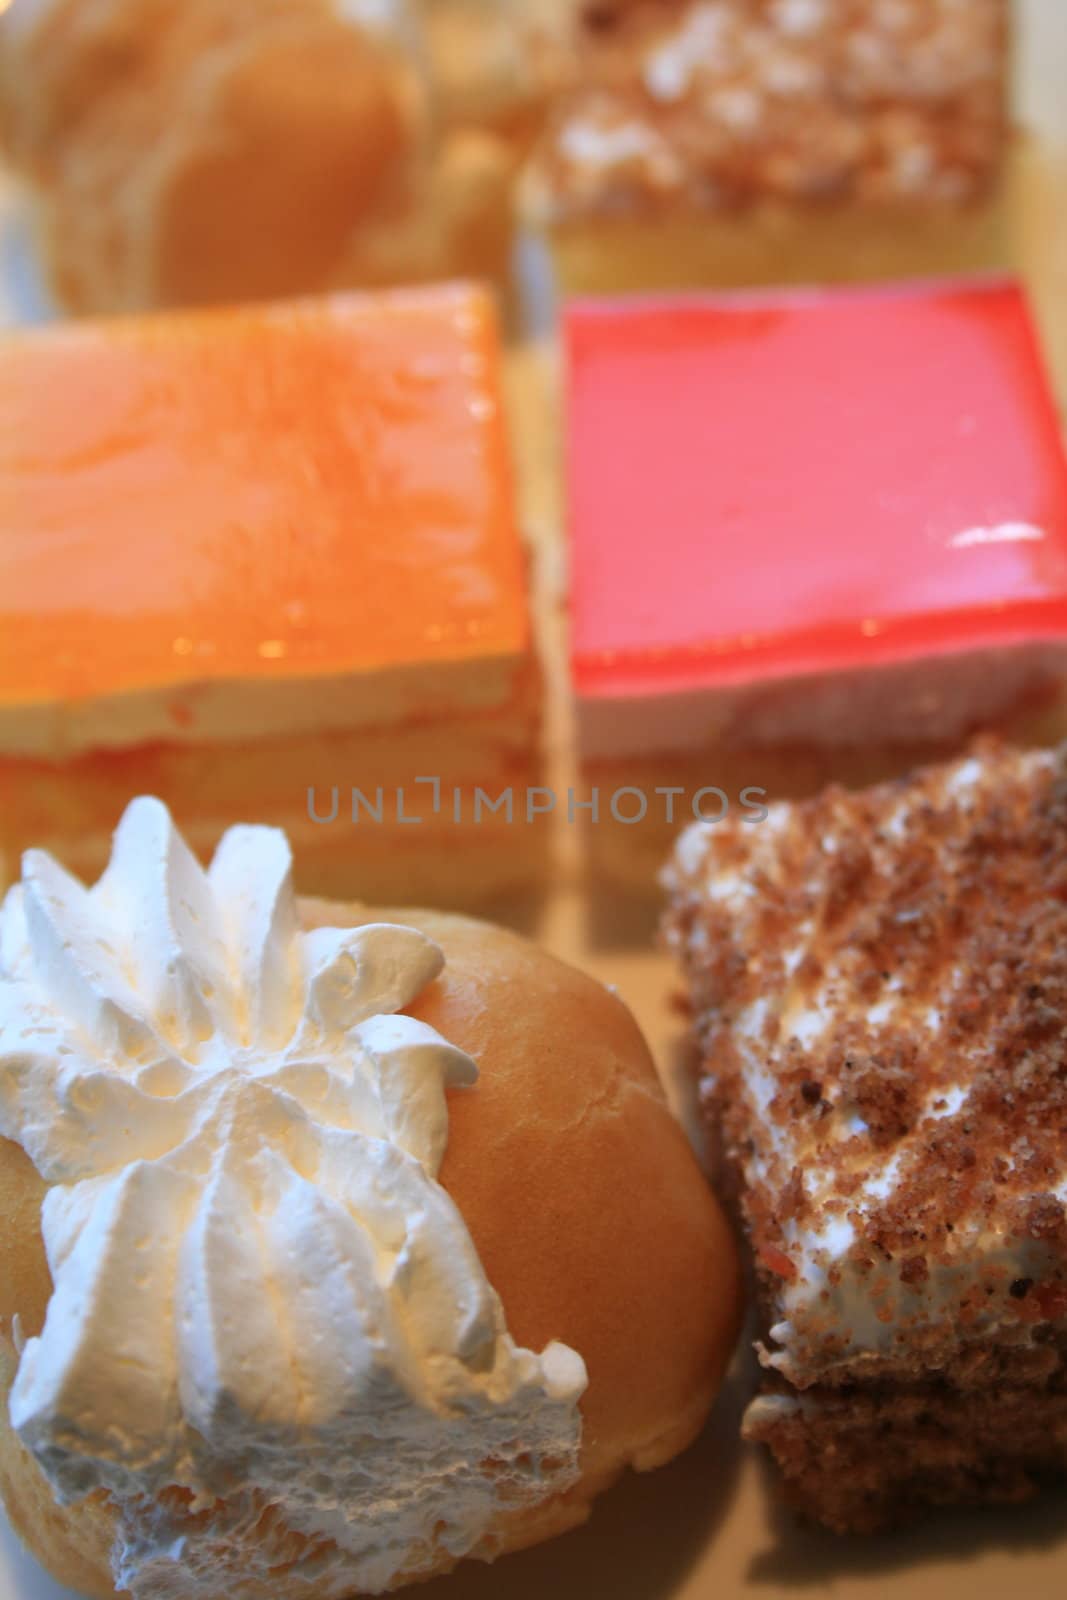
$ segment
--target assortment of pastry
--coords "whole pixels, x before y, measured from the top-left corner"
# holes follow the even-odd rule
[[[565,288],[601,291],[671,285],[826,282],[1005,265],[1010,255],[1011,205],[1001,177],[1008,141],[1008,0],[424,0],[18,0],[0,18],[0,137],[32,196],[39,253],[58,301],[79,313],[133,310],[469,274],[505,281],[517,225],[546,238]]]
[[[15,1530],[55,1579],[96,1600],[345,1600],[441,1575],[575,1528],[624,1470],[659,1468],[702,1431],[737,1343],[750,1281],[761,1379],[742,1432],[773,1455],[789,1503],[834,1532],[870,1532],[937,1505],[1018,1500],[1067,1470],[1067,454],[1026,297],[1008,272],[959,275],[1012,257],[1006,193],[1008,5],[996,0],[19,0],[0,9],[0,139],[25,185],[53,298],[82,318],[4,335],[0,391],[0,1406],[0,1499]],[[558,673],[516,492],[495,301],[520,224],[546,234],[563,287],[715,286],[698,294],[573,299],[561,316],[570,670]],[[686,982],[699,1126],[682,1128],[634,1018],[614,991],[503,927],[459,913],[490,898],[514,922],[553,878],[562,828],[581,812],[580,879],[612,910],[629,888],[665,890],[664,938]]]

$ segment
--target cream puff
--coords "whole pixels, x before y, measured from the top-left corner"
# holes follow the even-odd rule
[[[702,1426],[735,1339],[739,1317],[738,1268],[728,1228],[666,1103],[641,1034],[614,994],[511,934],[463,917],[296,900],[285,836],[261,826],[230,829],[205,872],[157,800],[139,798],[125,812],[104,877],[87,889],[44,853],[31,851],[0,915],[0,1342],[3,1388],[0,1489],[15,1528],[57,1579],[96,1597],[337,1596],[382,1591],[546,1538],[577,1524],[623,1467],[655,1468],[681,1450]]]

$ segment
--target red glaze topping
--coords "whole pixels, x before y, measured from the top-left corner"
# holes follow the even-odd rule
[[[584,695],[642,694],[774,679],[1067,635],[1067,467],[1055,411],[1022,292],[1012,281],[949,281],[870,289],[573,303],[566,315],[569,415],[569,506],[573,579],[573,664],[576,687]]]

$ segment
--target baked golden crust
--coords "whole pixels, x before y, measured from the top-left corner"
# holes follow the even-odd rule
[[[626,1467],[655,1468],[690,1443],[703,1422],[736,1339],[741,1311],[736,1253],[726,1223],[667,1105],[641,1033],[623,1004],[599,984],[517,937],[484,923],[441,913],[378,910],[305,900],[301,910],[306,927],[392,920],[418,927],[440,943],[447,959],[444,972],[411,1009],[478,1060],[479,1084],[450,1096],[450,1136],[440,1180],[461,1209],[517,1343],[536,1349],[557,1338],[579,1350],[591,1380],[583,1401],[582,1478],[573,1489],[525,1515],[504,1516],[474,1553],[487,1558],[551,1537],[584,1520],[592,1499]],[[46,1481],[6,1425],[6,1397],[16,1366],[14,1318],[27,1336],[40,1330],[51,1288],[38,1222],[44,1185],[18,1146],[0,1140],[0,1484],[13,1524],[34,1553],[60,1580],[93,1596],[109,1596],[110,1517],[105,1502],[56,1508]]]
[[[736,1285],[730,1276],[734,1255],[725,1222],[667,1105],[645,1042],[628,1009],[602,985],[516,936],[463,917],[397,910],[379,915],[416,925],[440,943],[446,954],[445,972],[412,1009],[477,1060],[482,1074],[476,1089],[450,1100],[450,1139],[439,1179],[460,1207],[517,1342],[536,1349],[557,1338],[581,1351],[591,1374],[584,1406],[586,1471],[612,1477],[624,1462],[651,1469],[676,1453],[697,1432],[732,1347]],[[337,915],[327,904],[322,920]]]
[[[93,1600],[105,1600],[115,1592],[108,1576],[112,1526],[103,1500],[95,1497],[76,1507],[59,1508],[53,1500],[50,1487],[8,1425],[7,1400],[18,1361],[17,1339],[40,1333],[52,1289],[38,1218],[46,1186],[19,1146],[0,1139],[0,1498],[14,1527],[60,1583],[91,1596]]]

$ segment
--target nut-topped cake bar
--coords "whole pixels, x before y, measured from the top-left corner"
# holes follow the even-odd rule
[[[581,85],[562,97],[524,188],[528,214],[549,231],[564,282],[572,290],[604,290],[703,283],[722,286],[897,276],[1005,264],[1008,228],[998,182],[1007,131],[1008,10],[1004,0],[602,0],[585,8],[578,34]]]
[[[689,978],[707,1119],[732,1177],[755,1260],[765,1387],[746,1415],[746,1435],[769,1444],[799,1505],[834,1528],[866,1530],[928,1504],[1017,1498],[1047,1475],[1067,1472],[1067,751],[1022,753],[990,739],[956,762],[854,795],[833,788],[812,801],[774,806],[762,824],[695,825],[681,837],[669,870],[669,935]]]
[[[540,686],[501,396],[496,322],[489,297],[479,289],[456,286],[150,318],[78,323],[8,336],[0,370],[0,848],[13,872],[21,849],[40,841],[85,876],[103,868],[115,823],[132,795],[150,789],[168,802],[197,850],[207,853],[235,819],[270,823],[290,832],[300,888],[409,900],[474,898],[537,872],[539,829],[525,826],[521,793],[539,771]],[[473,811],[479,788],[492,803],[513,790],[513,826],[504,809]]]

